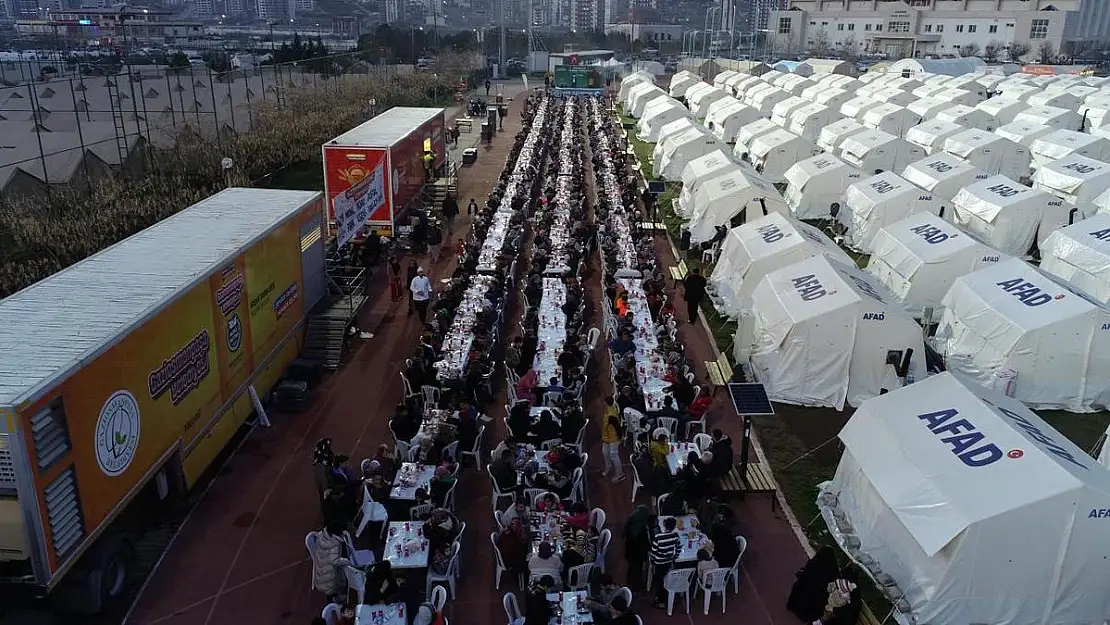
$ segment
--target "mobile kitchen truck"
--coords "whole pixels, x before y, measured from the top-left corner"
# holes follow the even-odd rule
[[[393,235],[426,181],[422,158],[426,149],[435,154],[435,167],[438,171],[446,161],[444,108],[394,107],[324,144],[322,148],[325,192],[328,202],[329,220],[335,221],[335,198],[367,178],[371,179],[367,194],[377,199],[375,206],[368,207],[369,215],[367,223],[381,234]]]
[[[221,192],[15,294],[0,301],[0,527],[0,580],[52,595],[64,609],[97,613],[122,592],[130,563],[132,537],[150,521],[138,509],[181,495],[194,485],[254,409],[251,389],[265,395],[298,354],[305,315],[325,293],[323,198],[319,192],[232,188]]]

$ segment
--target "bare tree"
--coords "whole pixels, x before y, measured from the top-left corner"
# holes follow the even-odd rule
[[[992,41],[984,47],[981,56],[982,59],[988,63],[996,63],[1004,48],[1002,44],[997,41]]]
[[[849,36],[846,40],[841,43],[841,54],[846,60],[853,61],[858,58],[858,54],[857,43],[854,36]]]
[[[971,43],[961,47],[959,51],[962,57],[973,57],[978,55],[980,51],[980,47],[975,43]]]
[[[1011,61],[1018,62],[1032,50],[1029,45],[1025,43],[1014,42],[1009,47],[1009,56]]]
[[[1046,40],[1040,44],[1037,51],[1040,64],[1049,64],[1053,63],[1056,57],[1056,50],[1054,46],[1051,42]]]
[[[825,30],[821,29],[816,34],[814,38],[812,47],[813,53],[817,58],[828,58],[830,51],[830,46],[828,36]]]

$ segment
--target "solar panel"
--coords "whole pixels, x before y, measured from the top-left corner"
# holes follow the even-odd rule
[[[655,194],[659,195],[665,193],[666,189],[666,184],[662,181],[653,181],[648,181],[648,191]]]
[[[760,383],[729,383],[728,388],[737,414],[743,416],[773,416],[775,412],[767,393],[764,385]]]

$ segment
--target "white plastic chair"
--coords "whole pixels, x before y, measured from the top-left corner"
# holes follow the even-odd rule
[[[549,439],[541,442],[540,447],[541,451],[549,451],[562,443],[562,438],[556,438],[554,439]]]
[[[312,531],[305,535],[305,545],[309,555],[310,559],[313,563],[313,568],[312,575],[310,579],[310,588],[315,588],[313,581],[316,577],[316,569],[315,560],[313,557],[317,540],[319,536],[319,531]]]
[[[622,596],[625,600],[627,605],[631,606],[633,599],[633,594],[630,588],[626,586],[622,586],[619,591],[619,596]]]
[[[694,434],[693,441],[694,443],[700,451],[705,451],[711,448],[713,441],[712,437],[710,435],[703,433]]]
[[[605,528],[607,517],[605,510],[595,507],[589,512],[589,524],[599,535],[604,528]]]
[[[584,472],[582,467],[576,467],[572,474],[572,487],[569,498],[572,503],[586,503],[586,498]]]
[[[656,427],[653,431],[651,437],[653,441],[657,439],[661,435],[665,435],[669,441],[672,437],[670,430],[666,427]]]
[[[699,428],[703,434],[706,432],[707,425],[705,413],[701,419],[689,421],[686,424],[686,436],[688,439],[691,435],[691,430],[694,428]]]
[[[732,579],[734,587],[734,592],[738,595],[740,582],[740,567],[742,558],[746,550],[747,544],[746,538],[741,535],[737,535],[735,539],[738,550],[738,555],[735,562],[729,570],[728,577]]]
[[[477,435],[474,440],[474,443],[472,449],[459,452],[460,459],[466,457],[472,457],[474,462],[475,467],[480,473],[481,469],[480,458],[481,448],[481,444],[486,428],[484,425],[479,427]]]
[[[436,586],[432,591],[430,596],[429,603],[434,607],[437,612],[442,612],[443,608],[446,603],[448,598],[446,589],[442,586]]]
[[[373,500],[369,493],[367,486],[363,483],[363,502],[359,514],[359,521],[354,537],[359,538],[367,526],[370,522],[383,522],[381,533],[384,536],[388,522],[388,513],[384,505]]]
[[[340,606],[335,603],[331,603],[324,607],[320,617],[323,618],[328,625],[337,625],[340,617]]]
[[[446,574],[440,575],[429,572],[427,576],[426,594],[430,596],[433,586],[439,583],[445,583],[449,586],[451,598],[456,596],[456,586],[459,568],[459,560],[461,549],[460,542],[456,541],[452,543],[452,554],[448,566]]]
[[[355,567],[362,568],[372,565],[376,562],[375,553],[371,550],[357,550],[349,533],[344,531],[342,537],[349,554],[348,558]]]
[[[529,491],[541,491],[538,493],[534,493],[534,496],[530,500],[532,508],[537,508],[541,500],[548,494],[552,495],[556,501],[561,501],[560,497],[556,493],[542,489],[526,489],[526,496]]]
[[[395,443],[395,456],[397,459],[406,460],[408,459],[411,445],[409,441],[397,440]]]
[[[503,531],[507,526],[503,519],[502,512],[495,509],[493,510],[493,514],[497,531]]]
[[[503,600],[503,605],[508,621],[508,625],[514,625],[524,617],[520,609],[518,601],[514,593],[509,592],[504,595]]]
[[[524,488],[524,500],[529,507],[534,507],[537,502],[542,495],[549,492],[543,488]]]
[[[364,601],[365,593],[366,576],[365,572],[352,566],[347,566],[343,568],[346,577],[348,590],[348,595],[352,589],[357,593],[357,605],[361,605]]]
[[[489,472],[489,466],[487,463],[486,472],[490,477],[493,495],[492,500],[493,509],[497,510],[499,501],[504,498],[508,498],[512,503],[514,496],[512,492],[505,493],[500,490],[494,477]]]
[[[611,546],[612,536],[612,531],[606,528],[601,530],[599,537],[598,546],[594,564],[603,573],[605,573],[607,554]]]
[[[663,582],[664,589],[667,591],[667,614],[671,617],[673,610],[673,605],[676,595],[683,594],[685,599],[686,614],[690,614],[690,597],[692,581],[697,569],[691,568],[684,568],[682,569],[673,569],[667,572]]]
[[[456,480],[451,486],[446,494],[444,503],[447,510],[455,512],[455,492],[458,485],[458,480]]]
[[[632,495],[631,500],[634,504],[639,489],[643,487],[643,484],[635,464],[632,461],[631,457],[629,457],[628,467],[630,465],[633,476]]]
[[[543,398],[543,406],[548,407],[557,407],[561,402],[563,394],[560,392],[545,392]]]
[[[661,429],[665,429],[670,439],[673,440],[677,438],[677,429],[678,421],[676,418],[668,417],[659,417],[657,420],[658,427],[656,427],[653,439]]]
[[[722,613],[725,613],[726,605],[726,598],[725,593],[730,572],[729,568],[716,568],[707,572],[704,578],[697,578],[697,590],[700,590],[704,596],[704,614],[708,616],[712,595],[719,593],[722,600]]]
[[[431,385],[425,385],[421,387],[426,407],[438,406],[440,400],[441,392],[439,388]]]
[[[442,452],[442,456],[450,459],[457,464],[458,460],[458,448],[459,442],[457,440],[449,444],[444,447]]]
[[[595,350],[601,333],[600,329],[596,327],[591,327],[588,333],[586,342],[589,347],[590,351]]]
[[[415,521],[420,520],[420,517],[424,515],[430,514],[433,509],[433,504],[421,504],[410,507],[410,521]]]
[[[580,590],[589,588],[590,582],[590,573],[593,568],[593,563],[586,563],[571,568],[568,572],[568,583],[567,585],[569,590]]]
[[[671,495],[670,493],[664,493],[657,498],[655,502],[656,513],[661,515],[663,513],[659,512],[662,510],[663,504]]]
[[[509,570],[504,562],[503,557],[497,544],[498,532],[491,532],[489,538],[495,554],[495,589],[499,589],[501,581],[502,575]]]

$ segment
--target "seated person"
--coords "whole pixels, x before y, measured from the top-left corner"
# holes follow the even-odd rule
[[[398,589],[399,585],[393,573],[391,563],[383,559],[375,564],[367,576],[365,587],[364,603],[369,605],[383,603],[390,603]]]
[[[513,518],[509,523],[508,527],[497,536],[497,546],[505,564],[513,574],[520,574],[526,571],[528,563],[528,556],[531,545],[531,537],[521,518]]]
[[[698,564],[697,565],[697,576],[703,585],[706,581],[706,576],[708,572],[718,568],[721,568],[718,563],[713,557],[707,549],[700,549],[697,553]]]
[[[552,608],[546,597],[548,590],[558,587],[551,576],[544,576],[529,592],[525,601],[523,625],[548,625],[553,615]]]
[[[563,565],[561,558],[555,554],[555,550],[551,543],[545,541],[540,543],[535,554],[528,560],[528,569],[532,577],[539,577],[550,576],[555,579],[561,576]]]
[[[539,501],[535,502],[534,506],[537,511],[542,513],[546,513],[562,511],[563,507],[559,499],[553,493],[545,493]]]
[[[546,441],[556,439],[561,440],[562,426],[554,420],[554,414],[549,410],[543,410],[539,416],[539,420],[528,428],[528,441],[537,445]]]
[[[608,573],[602,573],[598,578],[598,590],[596,594],[592,595],[588,598],[587,602],[594,617],[594,621],[599,623],[608,621],[610,618],[610,608],[614,599],[621,595],[621,588]]]
[[[514,436],[521,440],[526,436],[531,424],[531,418],[530,414],[531,406],[527,400],[518,400],[510,409],[507,420],[507,424]]]
[[[490,473],[501,492],[512,492],[518,485],[518,479],[516,467],[513,458],[512,451],[506,449],[501,452],[499,459],[490,464]]]
[[[610,602],[610,617],[606,622],[610,625],[636,625],[640,622],[635,614],[623,596],[617,596]]]
[[[560,435],[561,439],[567,443],[576,443],[579,431],[586,425],[586,420],[577,406],[572,406],[563,412]]]
[[[610,341],[609,345],[610,349],[615,355],[624,356],[633,353],[636,349],[636,345],[630,332],[625,331],[621,333],[619,337]]]
[[[667,457],[670,452],[670,444],[667,435],[663,433],[659,433],[651,443],[649,452],[654,466],[659,468],[668,469]]]
[[[585,504],[581,502],[577,502],[571,506],[569,514],[565,515],[563,520],[567,525],[576,529],[588,531],[590,528],[590,513]]]
[[[562,498],[569,498],[572,486],[570,475],[554,467],[551,468],[547,473],[538,473],[534,476],[533,481],[535,487],[547,489]]]
[[[454,474],[455,465],[448,460],[436,467],[434,476],[430,484],[429,496],[433,506],[442,508],[447,507],[447,496],[450,491],[456,484],[457,480]]]

